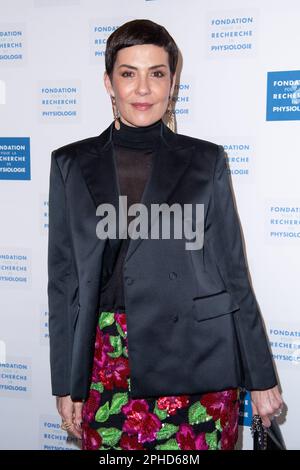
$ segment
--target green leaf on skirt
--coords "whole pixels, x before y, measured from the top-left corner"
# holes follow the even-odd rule
[[[113,396],[113,397],[110,409],[110,415],[114,414],[118,414],[121,410],[121,407],[127,403],[128,401],[128,395],[125,391],[125,393],[115,393]]]
[[[101,314],[98,322],[99,324],[100,329],[101,329],[114,323],[114,314],[111,312],[101,312]]]
[[[109,408],[109,402],[107,401],[104,405],[99,408],[95,416],[95,420],[98,422],[103,422],[107,420],[109,416],[110,413]]]
[[[206,444],[207,443],[209,447],[209,450],[218,450],[217,432],[216,430],[210,433],[205,433]]]
[[[174,433],[178,431],[179,427],[171,423],[163,423],[162,427],[161,428],[157,433],[156,435],[157,439],[167,439],[171,437]]]
[[[126,337],[126,334],[125,333],[118,322],[116,322],[116,324],[117,330],[120,336],[124,338]]]
[[[100,428],[97,430],[100,435],[102,438],[102,445],[108,445],[111,447],[116,446],[121,436],[122,432],[123,431],[116,428],[112,427],[110,428]]]
[[[220,417],[215,423],[215,425],[216,429],[222,432],[222,428],[220,420]]]
[[[113,346],[115,350],[114,352],[108,352],[107,354],[111,357],[119,357],[122,353],[122,344],[120,336],[115,336],[111,335],[109,336],[110,344]]]
[[[100,392],[103,392],[104,388],[103,384],[101,382],[93,383],[95,382],[91,383],[90,389],[92,389],[96,390]]]
[[[195,403],[191,405],[188,411],[189,424],[193,425],[198,423],[202,423],[212,418],[207,414],[206,408],[199,402],[195,402]]]
[[[166,410],[162,410],[157,407],[157,402],[156,400],[155,405],[154,412],[158,417],[160,420],[167,419],[165,418],[169,415],[168,414]]]
[[[176,440],[176,439],[173,438],[162,444],[155,446],[155,449],[160,450],[180,450],[180,448]]]

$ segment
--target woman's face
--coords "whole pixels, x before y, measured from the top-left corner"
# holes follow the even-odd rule
[[[116,98],[116,105],[120,114],[121,121],[130,126],[136,127],[149,125],[162,118],[166,111],[169,101],[169,96],[173,94],[175,82],[175,76],[172,84],[167,52],[161,47],[150,44],[126,47],[118,51],[113,71],[112,83],[105,71],[104,76],[104,82],[108,93]]]

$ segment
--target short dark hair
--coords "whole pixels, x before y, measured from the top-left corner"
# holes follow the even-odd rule
[[[136,45],[151,44],[163,47],[168,54],[170,71],[172,78],[174,75],[176,70],[178,59],[178,48],[174,40],[164,27],[148,19],[136,19],[125,23],[118,28],[109,36],[106,44],[105,57],[105,65],[106,71],[111,80],[112,78],[113,70],[117,55],[117,53],[120,49]]]

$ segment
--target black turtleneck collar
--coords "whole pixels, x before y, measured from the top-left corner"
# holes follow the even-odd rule
[[[112,139],[115,144],[120,145],[131,148],[150,148],[154,147],[157,143],[161,134],[162,118],[154,123],[147,126],[143,126],[135,127],[124,124],[120,119],[120,129],[118,130],[113,127],[113,132]]]

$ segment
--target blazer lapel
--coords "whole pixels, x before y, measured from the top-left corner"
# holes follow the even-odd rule
[[[184,145],[180,140],[179,136],[175,134],[162,122],[161,131],[161,136],[157,151],[155,154],[151,173],[144,190],[140,203],[146,205],[149,215],[151,212],[151,204],[155,203],[158,204],[166,203],[171,194],[174,190],[190,161],[194,147],[193,145]],[[109,203],[113,205],[118,213],[119,197],[119,193],[118,178],[114,162],[113,150],[112,133],[114,122],[101,134],[96,138],[96,142],[92,144],[88,150],[83,152],[78,151],[78,159],[87,185],[96,207],[104,203]],[[142,237],[135,239],[130,239],[125,260],[125,262],[129,259],[142,241]],[[118,243],[118,239],[107,238],[113,250],[115,244]],[[153,222],[149,217],[149,222],[148,233],[150,233],[151,226]]]
[[[81,151],[80,148],[77,152],[77,156],[82,173],[88,188],[95,205],[95,213],[97,207],[101,204],[107,203],[112,204],[116,209],[118,206],[118,195],[119,197],[117,177],[113,160],[112,133],[112,125],[110,125],[104,132],[97,137],[92,139],[91,143],[88,147]],[[118,239],[107,238],[111,248],[114,249],[114,245],[118,245]],[[96,226],[95,228],[95,237],[96,235]]]

